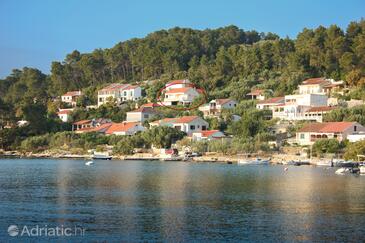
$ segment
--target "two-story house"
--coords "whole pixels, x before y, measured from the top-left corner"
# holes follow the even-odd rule
[[[344,87],[344,81],[340,80],[341,81],[336,81],[332,79],[320,78],[311,78],[304,81],[298,86],[299,90],[299,94],[325,94],[329,95],[334,92],[341,92],[341,91]]]
[[[82,94],[82,92],[80,91],[70,91],[61,96],[61,101],[70,105],[70,106],[74,107],[76,106],[77,98],[81,96]]]
[[[216,100],[212,100],[207,104],[205,104],[199,107],[199,110],[203,112],[205,118],[210,116],[213,117],[218,117],[220,116],[223,109],[232,109],[237,106],[237,102],[235,100],[229,99],[214,99]]]
[[[193,101],[195,98],[199,97],[200,94],[198,90],[192,87],[185,87],[183,88],[176,88],[167,90],[164,94],[164,99],[163,104],[168,106],[177,105],[190,105]]]
[[[311,145],[319,139],[337,139],[338,141],[342,141],[346,139],[349,135],[354,134],[365,131],[365,127],[360,124],[356,122],[326,122],[324,123],[311,123],[306,125],[302,128],[296,133],[296,142],[300,145]]]
[[[205,121],[205,120],[198,116],[182,116],[184,117],[174,118],[167,118],[149,123],[151,127],[156,126],[167,126],[175,128],[186,133],[190,135],[194,132],[199,131],[203,131],[208,129],[209,123]]]
[[[145,107],[143,106],[137,109],[129,112],[127,112],[127,116],[126,120],[129,122],[143,122],[154,117],[158,115],[158,111],[155,108],[151,107]]]
[[[100,106],[108,102],[109,101],[115,101],[118,105],[128,100],[135,101],[141,98],[142,96],[142,90],[140,86],[136,85],[127,84],[113,83],[102,89],[98,91],[98,106]]]

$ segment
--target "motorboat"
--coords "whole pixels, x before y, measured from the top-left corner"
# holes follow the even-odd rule
[[[91,158],[93,159],[106,160],[111,160],[112,158],[113,157],[109,155],[109,153],[105,152],[107,153],[103,152],[94,152]]]
[[[246,159],[242,159],[238,160],[238,164],[243,165],[265,165],[269,164],[270,160],[266,159],[257,158],[252,160]]]
[[[85,165],[90,166],[95,163],[92,161],[87,161],[85,164]]]
[[[338,169],[337,169],[335,173],[338,174],[344,174],[351,173],[351,168],[347,167],[342,167]]]
[[[363,165],[364,166],[359,166],[359,173],[365,175],[365,166]]]
[[[319,160],[314,163],[318,166],[330,167],[333,167],[333,161],[331,160]]]

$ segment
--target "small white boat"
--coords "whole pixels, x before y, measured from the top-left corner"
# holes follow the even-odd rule
[[[351,168],[346,167],[342,167],[342,168],[337,169],[335,173],[338,174],[342,174],[351,173]]]
[[[89,166],[95,163],[92,161],[88,161],[84,164],[88,166]]]
[[[365,175],[365,166],[359,166],[359,173]]]
[[[319,166],[325,166],[329,167],[333,166],[333,162],[328,160],[320,160],[316,162],[316,165]]]
[[[113,157],[108,154],[110,153],[104,152],[106,153],[102,152],[94,152],[91,158],[94,159],[107,160],[111,160],[112,158]]]
[[[265,160],[258,158],[252,160],[244,159],[238,160],[238,164],[243,165],[265,165],[269,164],[269,160]]]

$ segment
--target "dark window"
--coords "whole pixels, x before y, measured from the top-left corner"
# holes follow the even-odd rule
[[[206,130],[206,126],[204,124],[202,127],[202,130]]]
[[[354,126],[354,130],[356,133],[357,129],[357,126]]]
[[[195,126],[193,125],[191,125],[190,128],[191,130],[195,130]]]

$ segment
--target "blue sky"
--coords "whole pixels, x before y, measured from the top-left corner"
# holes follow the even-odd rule
[[[346,1],[334,0],[308,0],[304,1],[284,0],[258,0],[254,1],[224,0],[220,1],[212,0],[207,1],[189,0],[178,1],[166,0],[144,0],[134,1],[112,0],[0,0],[0,78],[9,75],[12,69],[27,66],[37,68],[48,74],[51,62],[55,60],[63,60],[66,54],[76,49],[82,52],[89,52],[96,48],[108,48],[120,41],[135,37],[142,37],[151,32],[176,26],[200,29],[221,27],[232,24],[246,30],[256,30],[260,32],[274,32],[284,37],[288,36],[293,38],[305,27],[312,28],[322,25],[336,24],[345,29],[350,21],[360,20],[365,15],[365,0],[350,0]]]

